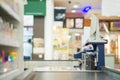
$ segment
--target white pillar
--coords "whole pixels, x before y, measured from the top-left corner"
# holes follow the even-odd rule
[[[45,29],[44,33],[45,31],[44,37],[45,35],[45,58],[44,56],[45,60],[52,60],[53,49],[52,46],[52,31],[54,19],[54,0],[46,0],[46,11],[45,22],[45,26],[44,31]]]

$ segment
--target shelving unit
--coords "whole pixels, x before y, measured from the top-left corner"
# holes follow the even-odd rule
[[[19,15],[15,13],[12,9],[12,8],[9,7],[5,2],[1,1],[0,4],[0,9],[1,15],[3,15],[5,17],[7,17],[15,19],[15,20],[20,22],[21,21],[19,16],[17,16]],[[3,13],[4,14],[2,14],[2,13]]]
[[[10,56],[10,52],[16,52],[17,54],[17,58],[13,61],[5,60],[7,61],[0,61],[0,70],[3,70],[1,71],[0,72],[0,80],[5,80],[12,79],[12,77],[17,76],[12,74],[17,74],[22,72],[24,69],[23,65],[20,64],[24,64],[23,61],[23,48],[22,50],[23,43],[22,45],[23,41],[23,21],[24,7],[23,0],[19,1],[15,0],[0,0],[0,17],[1,17],[3,21],[4,22],[0,23],[0,52],[4,51],[5,53],[3,54],[8,55],[7,58],[8,59],[9,54]],[[16,10],[15,12],[15,8],[18,8],[17,12]],[[7,26],[5,25],[8,24]],[[6,77],[7,75],[7,79]]]
[[[4,46],[15,47],[20,47],[20,45],[18,41],[14,39],[11,39],[6,37],[2,38],[4,37],[0,37],[0,45]]]

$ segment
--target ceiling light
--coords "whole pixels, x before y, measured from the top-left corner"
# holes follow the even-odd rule
[[[72,13],[75,13],[77,11],[75,10],[71,10]]]
[[[79,6],[78,5],[74,5],[73,8],[78,8]]]

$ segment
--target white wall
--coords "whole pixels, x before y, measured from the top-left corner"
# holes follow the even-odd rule
[[[120,0],[102,0],[102,15],[105,16],[120,16]]]

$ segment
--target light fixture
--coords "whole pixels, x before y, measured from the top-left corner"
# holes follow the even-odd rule
[[[93,8],[90,6],[86,6],[85,8],[84,6],[83,12],[87,12]]]
[[[80,6],[76,5],[73,5],[73,8],[78,8]]]
[[[75,13],[77,11],[75,10],[71,10],[72,13]]]

